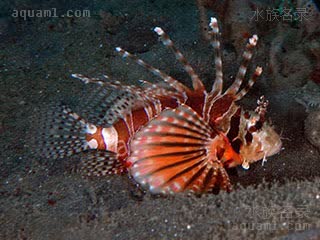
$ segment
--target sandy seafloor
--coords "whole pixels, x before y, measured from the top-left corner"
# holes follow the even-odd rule
[[[85,179],[75,170],[75,163],[86,155],[61,160],[41,159],[32,153],[32,140],[37,132],[30,130],[39,128],[36,117],[39,111],[45,111],[55,104],[62,101],[78,111],[86,104],[84,96],[91,88],[70,77],[71,73],[82,73],[92,77],[100,77],[105,73],[128,84],[136,84],[138,79],[157,80],[130,61],[124,61],[112,50],[117,46],[121,46],[188,84],[188,79],[170,52],[157,41],[157,37],[152,31],[152,26],[162,26],[195,67],[207,86],[211,84],[213,73],[211,48],[200,40],[197,9],[194,1],[144,1],[140,0],[122,1],[111,0],[87,2],[49,1],[45,4],[35,1],[23,1],[1,2],[0,37],[0,93],[1,101],[0,121],[0,239],[293,239],[320,239],[320,153],[305,139],[304,130],[305,109],[294,100],[294,95],[308,79],[294,86],[290,83],[291,71],[285,81],[275,88],[271,83],[277,81],[266,71],[242,103],[246,108],[253,109],[257,98],[264,93],[270,101],[269,115],[278,132],[282,132],[284,149],[277,155],[269,158],[264,166],[259,162],[251,166],[250,170],[235,169],[229,173],[236,188],[232,193],[208,194],[200,197],[186,194],[181,194],[164,198],[147,194],[141,199],[123,175],[92,179]],[[53,7],[61,14],[70,9],[91,9],[91,18],[30,18],[26,19],[8,17],[14,9],[44,9]],[[240,60],[232,57],[236,54],[225,45],[223,56],[226,61],[224,66],[225,76],[235,75]],[[267,68],[265,62],[268,57],[258,53],[264,51],[259,48],[253,62]]]

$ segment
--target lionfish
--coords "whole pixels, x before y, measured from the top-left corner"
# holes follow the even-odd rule
[[[223,91],[223,76],[218,24],[216,18],[211,18],[210,27],[211,44],[214,50],[215,60],[215,79],[211,91],[207,92],[199,77],[186,59],[166,33],[159,27],[154,28],[164,45],[173,51],[176,58],[182,65],[192,80],[192,89],[119,47],[115,48],[123,58],[129,58],[163,80],[163,84],[156,84],[141,80],[141,86],[129,86],[116,81],[91,78],[78,74],[72,75],[85,83],[95,83],[100,85],[104,90],[111,89],[121,92],[117,97],[106,96],[106,91],[102,93],[99,119],[98,124],[90,123],[65,106],[61,112],[54,114],[52,121],[48,123],[49,132],[42,134],[44,146],[43,152],[46,157],[53,158],[63,158],[81,152],[87,152],[87,158],[82,163],[84,172],[90,176],[100,176],[126,173],[138,184],[152,193],[163,194],[190,191],[197,193],[210,192],[216,189],[231,191],[231,185],[226,168],[242,165],[247,170],[250,164],[279,152],[281,147],[281,141],[279,136],[266,120],[266,111],[268,102],[263,96],[257,101],[258,105],[254,111],[244,110],[235,103],[243,98],[253,85],[262,72],[262,67],[257,67],[245,87],[240,89],[247,71],[247,67],[258,39],[257,35],[253,35],[246,45],[241,66],[235,80],[227,90]],[[106,105],[112,105],[107,110]]]

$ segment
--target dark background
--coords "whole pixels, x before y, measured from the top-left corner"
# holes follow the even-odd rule
[[[249,109],[254,109],[259,96],[265,95],[270,102],[268,117],[272,118],[273,125],[283,138],[283,150],[277,155],[269,158],[263,167],[260,162],[253,164],[249,170],[236,169],[229,171],[236,190],[229,194],[195,196],[187,194],[180,194],[166,198],[146,195],[142,199],[136,196],[137,192],[124,176],[113,176],[97,179],[83,179],[76,169],[76,163],[86,155],[60,160],[43,159],[33,153],[35,146],[31,144],[41,128],[41,114],[62,100],[78,112],[84,111],[87,97],[95,86],[86,86],[71,77],[71,73],[81,73],[95,78],[107,74],[127,84],[137,84],[139,79],[154,81],[158,80],[130,61],[124,61],[115,53],[114,48],[120,46],[189,85],[189,80],[170,52],[159,42],[152,30],[154,26],[162,26],[196,69],[208,88],[211,86],[214,74],[212,49],[202,36],[199,21],[199,9],[195,1],[144,1],[140,0],[122,1],[20,1],[0,2],[0,91],[1,95],[0,130],[0,239],[174,239],[225,239],[263,239],[267,238],[286,239],[299,239],[320,238],[320,180],[320,160],[319,149],[308,142],[304,130],[304,123],[309,111],[320,111],[317,107],[309,109],[298,103],[295,99],[318,99],[319,90],[312,94],[304,90],[306,85],[318,87],[319,45],[319,13],[311,1],[302,1],[293,5],[309,10],[310,17],[300,22],[276,21],[261,18],[256,21],[253,17],[257,8],[265,10],[280,7],[273,1],[206,1],[202,1],[208,16],[217,16],[222,33],[223,66],[226,85],[230,84],[238,69],[244,44],[248,36],[256,32],[261,37],[250,70],[259,65],[264,68],[264,73],[251,91],[240,104]],[[14,11],[47,9],[56,8],[57,18],[39,17],[12,17]],[[71,17],[64,16],[68,10],[85,10],[90,10],[90,17]],[[318,132],[320,121],[315,119],[313,128]]]

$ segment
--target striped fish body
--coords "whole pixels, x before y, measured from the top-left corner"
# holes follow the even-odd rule
[[[210,192],[219,189],[231,191],[231,184],[225,168],[241,165],[246,169],[252,163],[278,153],[281,147],[281,141],[279,136],[268,123],[265,116],[268,102],[263,96],[257,101],[258,107],[253,111],[246,111],[236,104],[251,88],[262,71],[262,67],[257,67],[245,87],[240,89],[245,76],[247,67],[252,55],[252,51],[258,40],[256,35],[250,38],[243,54],[243,60],[235,80],[227,90],[223,92],[223,77],[218,23],[216,19],[212,17],[210,25],[211,44],[214,50],[216,75],[211,91],[207,92],[202,82],[188,62],[163,30],[157,26],[154,30],[159,36],[165,46],[172,50],[178,60],[192,79],[192,90],[180,82],[119,47],[115,48],[123,58],[129,58],[163,80],[165,84],[153,84],[146,81],[140,86],[128,86],[116,81],[104,81],[97,79],[89,78],[79,74],[72,75],[85,83],[95,83],[106,89],[114,89],[124,92],[121,98],[117,98],[112,104],[111,108],[102,112],[102,124],[91,124],[68,109],[64,109],[61,124],[70,122],[64,130],[70,133],[66,136],[57,134],[52,136],[64,139],[60,141],[49,141],[47,148],[50,157],[65,157],[83,151],[88,151],[87,160],[83,162],[83,170],[89,175],[102,175],[127,172],[137,182],[154,193],[168,194],[189,190],[197,193]],[[72,136],[76,131],[80,134],[79,139]],[[64,147],[57,146],[63,143]]]
[[[88,129],[86,135],[86,140],[90,149],[96,149],[102,151],[109,151],[117,153],[118,161],[125,162],[130,152],[130,141],[137,131],[144,126],[156,116],[166,109],[175,109],[180,105],[169,96],[161,96],[161,100],[153,102],[144,102],[143,106],[141,107],[130,109],[127,114],[114,123],[112,126],[108,127],[95,126],[91,124],[92,130]],[[229,109],[232,102],[223,101],[228,98],[225,97],[217,102],[218,105],[222,105],[220,109],[217,105],[212,108],[214,110],[209,122],[210,126],[221,131],[221,128],[226,128],[222,125],[224,124],[228,126],[230,121],[231,116],[221,116]],[[203,117],[202,114],[205,98],[203,93],[196,95],[194,93],[190,97],[188,93],[188,99],[185,105],[190,106],[195,106],[190,108],[197,112],[199,117]],[[128,163],[125,163],[126,166],[129,166]],[[220,119],[224,117],[224,121]],[[235,113],[232,110],[231,114]],[[220,124],[220,122],[224,123]]]
[[[87,130],[86,135],[86,140],[88,145],[90,149],[96,149],[102,151],[108,151],[116,153],[118,160],[124,163],[126,160],[130,152],[130,141],[134,135],[139,129],[145,125],[152,119],[166,108],[175,108],[179,105],[169,98],[161,98],[163,99],[158,101],[152,102],[144,102],[143,106],[139,106],[138,108],[133,107],[133,109],[127,109],[126,114],[120,118],[114,123],[108,127],[95,126],[91,124],[93,128],[92,130]]]

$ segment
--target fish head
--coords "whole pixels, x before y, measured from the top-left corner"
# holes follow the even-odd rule
[[[277,154],[281,149],[282,144],[280,136],[276,132],[272,127],[267,125],[268,126],[263,127],[260,131],[252,133],[252,142],[247,142],[240,147],[240,154],[244,160],[243,165],[244,168],[248,168],[248,165],[255,162],[266,158],[267,157]]]
[[[279,134],[273,128],[268,121],[265,121],[263,114],[263,119],[260,114],[256,112],[250,112],[249,117],[247,116],[243,124],[244,128],[241,132],[241,136],[242,142],[239,152],[243,160],[242,164],[243,168],[248,169],[250,164],[260,160],[264,160],[265,161],[267,157],[277,154],[281,150],[282,144],[281,138]]]

